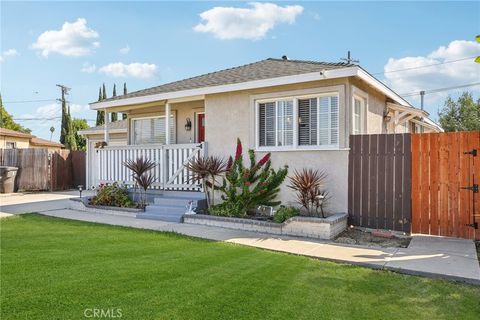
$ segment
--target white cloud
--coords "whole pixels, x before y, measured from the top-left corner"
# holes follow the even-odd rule
[[[32,44],[32,47],[40,51],[42,56],[47,57],[52,53],[57,53],[66,56],[71,56],[75,57],[88,55],[92,53],[95,48],[99,47],[100,43],[97,41],[99,37],[98,32],[88,27],[86,19],[82,18],[78,18],[75,22],[65,22],[60,30],[52,30],[46,31],[39,36],[36,42]]]
[[[128,54],[130,52],[130,48],[128,44],[127,45],[119,50],[120,53],[123,54]]]
[[[16,49],[10,48],[12,49],[5,50],[0,56],[0,62],[4,61],[7,58],[13,57],[18,55],[18,53]]]
[[[144,79],[153,77],[156,73],[158,67],[154,64],[142,63],[136,63],[126,64],[119,62],[115,62],[117,63],[113,63],[103,66],[98,71],[114,77],[131,77]]]
[[[401,94],[421,91],[426,90],[466,84],[474,82],[479,82],[480,76],[480,65],[475,63],[473,58],[451,63],[439,64],[446,62],[480,55],[480,44],[472,41],[456,40],[451,42],[446,46],[442,46],[425,56],[409,56],[397,59],[390,58],[384,67],[386,83],[397,92]],[[438,106],[442,104],[443,100],[450,92],[445,92],[441,93],[426,95],[426,105],[430,104],[430,112],[436,114]],[[422,68],[424,65],[440,64],[434,66]],[[413,98],[414,103],[418,105],[418,98]],[[403,70],[405,69],[412,69],[399,72],[390,72],[397,70]]]
[[[215,37],[224,40],[235,39],[262,40],[270,30],[274,28],[276,24],[283,23],[293,24],[297,16],[303,12],[303,7],[298,5],[290,5],[282,7],[272,3],[263,3],[253,2],[249,4],[252,8],[215,7],[200,14],[202,21],[192,29],[197,32],[213,33]]]
[[[46,105],[37,108],[35,112],[35,115],[28,115],[29,117],[48,118],[57,117],[61,116],[61,105],[59,104],[54,103]],[[75,114],[80,113],[84,111],[88,111],[89,109],[88,105],[70,104],[70,111],[72,115]],[[26,115],[22,116],[26,118]]]
[[[96,71],[96,65],[94,64],[90,64],[89,62],[85,62],[82,67],[81,72],[88,73],[92,73]]]

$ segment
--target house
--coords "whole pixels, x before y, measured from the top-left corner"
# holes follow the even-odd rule
[[[47,148],[49,152],[54,152],[60,150],[63,146],[62,144],[43,139],[30,134],[3,128],[0,128],[0,149],[9,149],[32,148]]]
[[[157,188],[192,188],[193,184],[184,167],[185,162],[201,153],[226,157],[234,152],[237,137],[241,139],[245,149],[252,148],[260,155],[271,152],[273,167],[288,165],[291,171],[303,168],[314,168],[326,171],[329,177],[327,188],[332,197],[329,207],[331,211],[347,212],[348,157],[349,135],[358,134],[420,132],[433,132],[442,130],[428,118],[428,113],[412,106],[404,99],[361,67],[354,64],[291,60],[284,56],[281,60],[272,58],[241,66],[210,73],[114,97],[90,104],[91,109],[105,111],[107,120],[109,112],[122,112],[128,115],[127,121],[121,124],[126,146],[117,146],[118,129],[107,123],[103,128],[103,139],[108,146],[94,151],[90,142],[87,152],[94,154],[87,165],[90,177],[87,183],[91,186],[103,182],[117,181],[131,183],[131,179],[121,165],[125,159],[140,155],[152,158],[159,164],[155,172],[158,179]],[[280,193],[280,199],[286,204],[294,199],[290,190],[285,186]],[[101,134],[100,127],[90,131],[83,131],[90,138],[89,133],[99,139]]]

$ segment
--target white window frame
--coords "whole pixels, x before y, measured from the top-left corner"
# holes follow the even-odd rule
[[[5,145],[6,149],[15,149],[17,148],[17,143],[13,141],[6,141]],[[12,147],[10,147],[12,148],[8,147],[8,145],[12,145]]]
[[[136,145],[134,139],[134,121],[139,120],[151,119],[156,118],[164,118],[167,116],[165,115],[156,115],[154,116],[148,116],[136,117],[130,118],[130,132],[129,136],[130,140],[130,145]],[[175,110],[172,110],[171,114],[173,123],[174,137],[170,137],[170,139],[174,138],[175,141],[171,141],[171,144],[176,144],[177,136],[177,129],[176,114]]]
[[[369,98],[368,94],[364,91],[352,85],[352,95],[350,112],[351,112],[350,118],[351,120],[351,127],[350,134],[354,135],[355,134],[367,134],[367,121],[366,123],[369,102]],[[355,125],[355,100],[361,100],[360,121],[360,128],[359,133],[355,133],[356,128]]]
[[[340,141],[341,137],[340,126],[341,103],[339,91],[332,91],[330,92],[318,93],[314,94],[298,95],[275,97],[263,99],[258,99],[254,100],[255,108],[255,126],[254,130],[256,151],[263,151],[267,152],[276,151],[288,151],[323,150],[340,150]],[[298,100],[303,99],[327,97],[331,97],[332,95],[338,98],[338,121],[337,125],[338,137],[336,144],[326,145],[312,145],[302,146],[298,145],[298,134],[299,130],[298,119]],[[293,117],[294,121],[293,132],[293,145],[289,146],[260,146],[260,138],[259,131],[260,127],[259,106],[262,103],[284,101],[286,100],[293,100]],[[320,131],[317,127],[317,144],[320,140]],[[319,126],[319,121],[317,121],[317,126]],[[319,103],[316,107],[319,108]]]

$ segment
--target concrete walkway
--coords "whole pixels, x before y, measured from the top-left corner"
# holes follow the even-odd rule
[[[337,244],[332,242],[290,237],[283,237],[214,227],[174,223],[159,221],[136,219],[132,217],[104,214],[82,212],[69,209],[69,198],[77,196],[79,192],[66,192],[62,193],[35,194],[9,197],[0,197],[0,214],[16,214],[26,212],[38,212],[45,215],[69,219],[144,229],[174,232],[190,236],[244,245],[271,250],[303,255],[320,259],[352,264],[378,269],[384,269],[409,274],[462,281],[480,285],[480,269],[473,241],[469,240],[426,236],[414,236],[408,248],[378,248],[344,245]]]

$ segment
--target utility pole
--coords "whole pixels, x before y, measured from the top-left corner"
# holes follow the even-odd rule
[[[353,63],[354,64],[361,62],[358,60],[354,60],[356,59],[351,58],[351,53],[349,50],[347,53],[347,58],[341,58],[341,60],[345,61],[349,64]]]
[[[69,94],[70,88],[66,87],[65,85],[57,84],[56,86],[60,88],[61,90],[61,99],[57,99],[58,102],[59,100],[62,104],[62,115],[61,122],[60,139],[60,143],[65,144],[66,136],[68,132],[67,113],[67,107],[66,109],[67,101],[65,97],[65,96]]]

